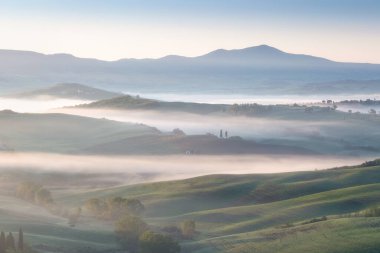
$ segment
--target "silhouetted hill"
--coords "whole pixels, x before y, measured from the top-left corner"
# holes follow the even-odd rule
[[[172,55],[157,59],[123,59],[116,61],[104,61],[93,59],[78,58],[72,55],[62,54],[48,55],[24,51],[0,50],[0,84],[3,92],[22,91],[44,87],[48,83],[60,83],[64,82],[77,83],[90,83],[99,88],[116,91],[141,92],[147,92],[224,93],[257,94],[271,94],[320,93],[318,89],[309,93],[307,83],[322,83],[346,80],[356,80],[357,82],[380,79],[380,65],[372,64],[340,63],[317,57],[305,55],[287,53],[266,45],[242,49],[230,50],[220,49],[198,57],[187,57]],[[352,89],[343,82],[333,92],[338,93],[350,93]],[[357,92],[356,88],[351,92]],[[377,93],[378,88],[374,87]]]
[[[96,100],[107,99],[120,96],[123,94],[94,88],[85,85],[73,83],[61,83],[47,88],[39,89],[27,92],[24,92],[10,95],[7,97],[18,98],[66,98],[75,99],[92,100]]]

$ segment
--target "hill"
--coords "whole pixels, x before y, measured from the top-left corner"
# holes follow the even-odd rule
[[[308,83],[318,83],[333,82],[345,80],[354,80],[358,82],[380,79],[380,65],[372,64],[340,63],[317,57],[305,55],[292,54],[264,45],[229,51],[220,49],[198,57],[169,56],[158,59],[124,59],[110,62],[93,59],[85,59],[65,54],[46,55],[33,52],[5,50],[0,50],[0,68],[2,92],[18,92],[28,89],[42,88],[45,83],[59,83],[66,79],[76,83],[90,83],[105,90],[126,91],[136,93],[167,93],[195,93],[224,94],[228,93],[245,94],[315,94],[315,91],[320,94],[328,94],[330,91],[315,89],[314,93],[308,92]],[[344,82],[336,86],[335,93],[346,93],[358,92],[356,88],[350,90],[350,85]],[[379,92],[379,87],[367,85],[371,92]]]
[[[87,104],[77,106],[77,108],[85,108],[108,109],[138,110],[149,110],[165,112],[183,112],[199,114],[206,114],[222,112],[226,110],[231,106],[227,105],[218,105],[202,103],[180,102],[168,102],[135,96],[125,95],[114,98],[97,101]]]
[[[365,210],[380,204],[380,168],[377,161],[356,166],[330,169],[320,171],[271,174],[229,175],[212,175],[183,180],[94,189],[67,189],[63,187],[52,187],[53,196],[60,205],[68,207],[76,207],[91,198],[100,198],[117,196],[140,199],[146,207],[144,218],[156,231],[168,226],[175,226],[188,219],[195,220],[198,234],[193,239],[180,241],[184,253],[202,252],[213,253],[257,252],[261,253],[278,252],[315,252],[376,252],[379,246],[378,238],[380,217],[363,216]],[[87,244],[92,250],[108,247],[117,247],[105,238],[111,238],[112,224],[98,221],[84,214],[76,229],[69,228],[58,219],[49,215],[45,217],[33,216],[34,226],[28,225],[27,239],[32,240],[36,245],[54,248],[54,245],[63,245],[56,252],[67,252],[74,247]],[[2,196],[0,200],[7,205],[1,205],[0,212],[7,214],[7,228],[16,227],[15,213],[3,211],[14,208],[12,198]],[[31,218],[24,214],[23,222],[29,223]],[[44,228],[37,223],[44,219]],[[95,242],[107,242],[103,247]],[[18,216],[23,211],[17,211]]]
[[[11,98],[30,99],[47,99],[62,98],[66,99],[89,100],[97,100],[114,98],[123,95],[121,93],[111,92],[104,90],[98,89],[83,85],[74,83],[61,83],[50,87],[31,91],[13,94],[6,96]]]
[[[239,137],[219,138],[214,135],[187,135],[165,134],[163,135],[152,135],[138,136],[92,146],[84,150],[85,153],[94,154],[110,154],[114,155],[137,154],[152,154],[156,155],[177,154],[202,155],[229,155],[266,154],[286,154],[311,155],[317,153],[305,148],[289,146],[285,144],[281,145],[273,144],[263,144],[250,140],[245,140]]]
[[[52,152],[73,153],[93,145],[97,145],[106,142],[114,141],[129,137],[143,135],[159,134],[159,131],[150,127],[138,124],[130,124],[113,121],[61,114],[35,114],[17,113],[10,111],[0,111],[0,137],[2,144],[14,151]]]
[[[55,113],[49,114],[26,114],[9,111],[0,111],[0,137],[3,147],[16,152],[42,152],[86,154],[129,155],[151,155],[190,154],[211,154],[215,155],[238,154],[316,154],[308,149],[274,144],[262,144],[236,137],[224,138],[218,138],[212,135],[187,135],[181,132],[170,132],[164,133],[159,131],[155,128],[140,124],[130,123],[125,123],[103,119],[97,119],[86,117]]]
[[[378,129],[380,118],[376,115],[356,113],[348,113],[333,109],[333,104],[301,105],[276,105],[242,104],[227,105],[223,104],[207,104],[184,102],[169,102],[133,96],[124,96],[111,99],[102,100],[68,109],[62,112],[84,115],[110,115],[115,114],[119,118],[131,119],[161,128],[165,128],[169,124],[192,134],[199,134],[198,129],[205,129],[204,132],[218,133],[220,128],[228,130],[228,132],[248,140],[253,140],[257,143],[281,146],[290,146],[313,151],[319,153],[345,155],[369,155],[376,154],[380,149],[379,141],[380,133]],[[334,104],[340,107],[344,105]]]

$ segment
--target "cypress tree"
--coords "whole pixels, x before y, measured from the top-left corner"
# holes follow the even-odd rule
[[[12,233],[10,232],[6,238],[6,249],[13,249],[14,251],[15,247],[15,241]]]
[[[20,228],[19,231],[18,237],[19,235],[18,244],[18,249],[19,251],[23,251],[24,247],[24,241],[22,228]]]
[[[6,241],[4,232],[2,230],[0,237],[0,253],[5,253],[6,245]]]

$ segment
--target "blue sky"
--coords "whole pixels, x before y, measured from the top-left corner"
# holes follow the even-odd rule
[[[0,30],[1,34],[0,48],[29,50],[47,53],[64,52],[83,57],[91,57],[110,60],[127,57],[141,58],[150,57],[159,57],[169,54],[177,54],[191,56],[199,55],[218,48],[240,48],[263,44],[268,44],[289,52],[311,54],[329,58],[340,61],[375,62],[380,63],[380,1],[376,0],[228,0],[193,0],[189,1],[171,0],[1,0],[0,5]]]

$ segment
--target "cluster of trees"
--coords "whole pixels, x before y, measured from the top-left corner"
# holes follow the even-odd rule
[[[367,217],[380,217],[380,206],[375,206],[373,207],[372,207],[368,209],[367,208],[364,212],[364,216]]]
[[[193,239],[196,233],[196,225],[195,221],[191,220],[187,220],[183,222],[182,221],[181,228],[182,237],[186,239]]]
[[[229,111],[235,114],[254,113],[265,113],[272,112],[274,108],[272,107],[274,106],[266,105],[260,105],[256,103],[244,103],[242,104],[233,104],[233,105],[229,107]]]
[[[372,115],[377,114],[377,111],[374,109],[370,109],[368,113],[370,114],[374,114]]]
[[[94,198],[87,201],[84,206],[90,213],[98,218],[102,219],[111,220],[117,220],[126,215],[141,216],[145,210],[144,205],[137,199],[128,199],[120,197],[111,197],[113,198],[102,199]]]
[[[19,253],[17,252],[24,253],[29,253],[33,252],[32,250],[25,245],[24,240],[23,231],[20,227],[18,234],[18,237],[17,244],[12,232],[9,232],[7,236],[6,236],[4,232],[1,232],[0,237],[0,253]]]
[[[194,238],[196,234],[196,225],[195,221],[189,220],[185,220],[179,225],[181,226],[168,226],[161,229],[161,233],[162,232],[169,235],[174,238],[181,240],[185,239],[186,240],[190,240]]]
[[[90,199],[84,204],[84,208],[92,215],[100,219],[106,220],[115,221],[115,233],[120,245],[131,253],[179,253],[181,250],[179,243],[173,238],[180,239],[192,239],[196,233],[196,225],[194,221],[188,220],[183,222],[179,228],[171,229],[167,230],[163,229],[162,230],[155,228],[153,232],[152,228],[141,218],[145,210],[144,205],[137,199],[129,199],[121,197],[112,197],[104,199],[94,198]]]
[[[31,182],[22,182],[18,187],[16,192],[16,196],[27,201],[43,206],[48,206],[54,203],[52,196],[50,191],[44,188],[42,185]]]
[[[380,105],[380,101],[375,99],[371,100],[373,99],[367,99],[365,100],[344,100],[339,103],[344,104],[355,104],[372,105]]]
[[[226,130],[224,131],[224,135],[223,133],[223,129],[220,129],[219,138],[222,138],[220,139],[225,138],[227,139],[228,137],[228,131]]]
[[[55,203],[51,193],[48,189],[44,188],[41,184],[36,183],[27,181],[22,183],[17,187],[16,194],[18,198],[22,199],[45,208],[51,213],[55,215],[63,217],[68,219],[68,224],[71,226],[75,226],[81,214],[81,208],[75,208],[71,210],[66,209],[62,207]]]
[[[165,234],[154,232],[150,230],[148,225],[139,217],[126,214],[115,224],[115,232],[119,241],[121,245],[131,253],[137,253],[135,252],[146,253],[179,253],[181,250],[180,245],[170,236]]]

